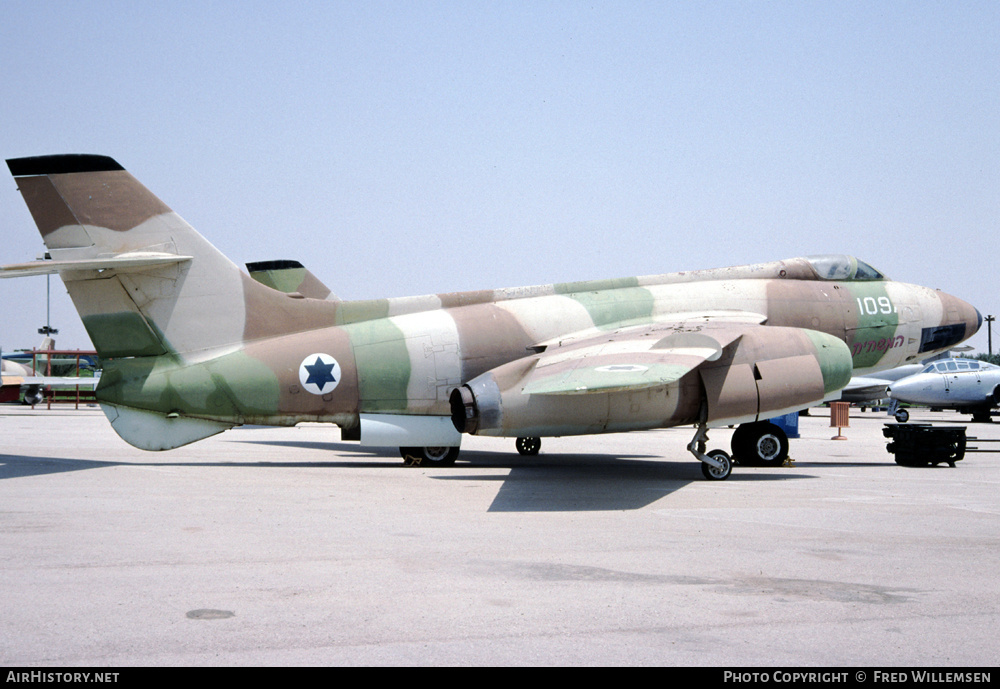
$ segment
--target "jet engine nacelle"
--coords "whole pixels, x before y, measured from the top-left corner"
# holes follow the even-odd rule
[[[707,424],[717,426],[762,420],[801,409],[837,397],[853,373],[850,350],[842,340],[816,331],[779,327],[747,327],[734,338],[706,331],[727,344],[695,366],[690,364],[684,373],[669,383],[604,391],[561,391],[557,393],[529,394],[524,391],[545,374],[542,363],[551,351],[494,368],[453,391],[450,397],[453,423],[460,432],[509,437],[573,435],[657,428],[700,422],[704,412]],[[672,350],[677,361],[684,356],[683,350]]]

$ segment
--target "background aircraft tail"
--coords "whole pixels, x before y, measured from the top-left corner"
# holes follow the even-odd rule
[[[324,300],[338,301],[336,295],[324,284],[298,261],[290,260],[272,260],[248,263],[247,268],[250,276],[260,283],[284,293],[305,297]]]
[[[247,300],[270,299],[258,291],[270,292],[249,277],[110,157],[90,155],[56,155],[8,160],[7,162],[48,249],[46,260],[22,266],[22,274],[59,271],[100,357],[153,356],[170,353],[197,357],[199,351],[240,344],[253,329]]]

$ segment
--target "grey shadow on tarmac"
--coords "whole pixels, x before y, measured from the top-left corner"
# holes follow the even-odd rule
[[[451,467],[424,467],[438,470],[431,478],[435,480],[462,482],[498,481],[503,484],[488,511],[498,512],[620,511],[640,509],[696,481],[704,481],[699,464],[686,455],[683,461],[671,461],[657,455],[549,453],[532,456],[523,456],[507,451],[463,451],[456,465]],[[354,443],[279,441],[237,441],[247,443],[329,450],[341,453],[363,453],[374,457],[399,456],[394,449],[363,448]],[[807,474],[736,467],[727,481],[759,481],[815,478]],[[368,462],[332,462],[332,466],[378,466]],[[502,469],[504,473],[488,473],[489,469]],[[391,462],[392,467],[401,467],[401,460]]]
[[[32,456],[0,454],[0,480],[61,473],[113,466],[122,463],[114,462],[75,459],[71,458],[39,457]]]
[[[465,451],[453,467],[428,467],[435,471],[429,479],[462,482],[498,481],[503,483],[488,511],[497,512],[615,511],[640,509],[696,481],[704,481],[699,465],[692,459],[673,461],[652,455],[552,453],[526,457],[509,452]],[[250,467],[301,468],[378,468],[409,470],[394,449],[361,447],[352,443],[285,441],[235,441],[240,443],[326,451],[363,457],[326,461],[203,461],[193,458],[189,461],[124,462],[18,455],[0,455],[0,480],[118,466]],[[730,482],[783,480],[809,478],[814,476],[786,470],[765,470],[736,467],[728,480],[719,484],[720,491]]]
[[[177,454],[171,455],[178,461],[160,461],[152,462],[130,461],[104,461],[74,458],[0,454],[0,480],[36,476],[119,466],[231,467],[235,468],[244,467],[260,468],[264,467],[287,468],[344,468],[397,467],[401,465],[401,459],[397,461],[384,453],[376,452],[368,452],[374,461],[268,461],[201,461],[194,456],[187,462]],[[310,443],[315,446],[324,445],[323,449],[327,449],[326,444]]]

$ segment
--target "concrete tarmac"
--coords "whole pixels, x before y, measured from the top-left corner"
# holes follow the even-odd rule
[[[881,432],[886,415],[854,411],[843,441],[834,440],[825,408],[800,419],[800,438],[791,441],[792,466],[768,469],[737,466],[727,482],[707,482],[686,448],[694,427],[630,434],[544,439],[538,457],[520,457],[512,440],[467,437],[458,465],[448,468],[404,467],[396,450],[372,450],[339,441],[338,428],[312,424],[286,429],[243,427],[174,451],[147,454],[118,439],[98,408],[35,410],[7,405],[0,409],[0,663],[6,666],[381,665],[581,665],[830,666],[993,666],[999,656],[1000,455],[971,453],[955,467],[909,468],[895,465]],[[911,422],[967,423],[969,416],[916,411]],[[973,437],[1000,439],[1000,425],[969,424]],[[709,448],[729,449],[730,428],[712,431]]]

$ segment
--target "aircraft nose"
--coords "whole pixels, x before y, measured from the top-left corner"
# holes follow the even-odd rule
[[[956,298],[952,298],[959,303],[959,320],[964,323],[966,332],[964,337],[969,338],[976,334],[982,325],[983,321],[983,317],[977,308],[966,302]]]
[[[936,293],[941,309],[941,321],[939,325],[932,325],[923,327],[920,353],[929,353],[945,350],[966,340],[974,335],[982,325],[983,319],[981,313],[970,304],[958,298],[942,292]]]

